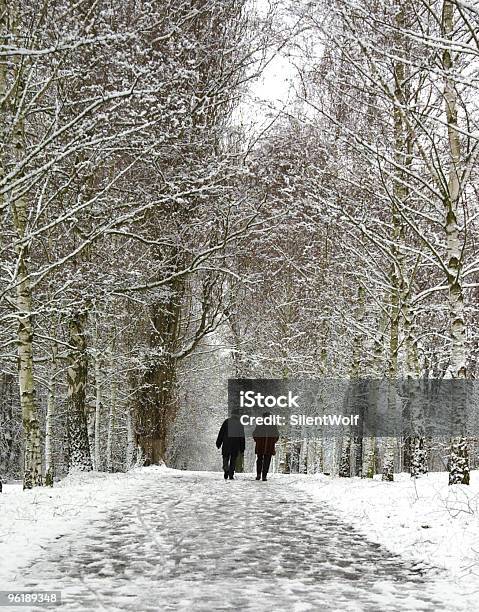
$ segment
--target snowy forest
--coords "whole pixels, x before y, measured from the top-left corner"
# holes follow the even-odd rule
[[[163,464],[178,469],[218,469],[213,440],[227,410],[227,378],[336,378],[475,379],[479,372],[479,6],[472,0],[266,0],[125,0],[115,3],[99,0],[0,0],[0,204],[2,218],[0,296],[0,480],[23,478],[24,489],[50,485],[72,471],[124,472],[134,466]],[[479,462],[479,441],[465,438],[433,440],[421,435],[406,439],[342,438],[329,450],[327,441],[281,438],[276,465],[278,472],[326,473],[393,480],[395,472],[449,471],[449,484],[466,483]],[[274,66],[285,71],[288,89],[276,98],[262,95],[275,81],[267,76]]]

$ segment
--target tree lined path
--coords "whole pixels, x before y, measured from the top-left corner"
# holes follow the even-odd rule
[[[439,583],[453,597],[451,585],[444,585],[444,576],[436,570],[412,569],[408,562],[371,542],[334,514],[333,509],[317,503],[294,487],[295,476],[275,476],[266,483],[254,481],[250,474],[239,474],[234,482],[224,482],[221,473],[186,472],[182,474],[146,475],[136,490],[127,492],[117,508],[99,520],[92,521],[87,528],[76,528],[50,545],[43,556],[24,573],[22,588],[63,590],[63,610],[124,610],[147,611],[191,610],[198,611],[227,610],[364,610],[382,612],[386,610],[456,610],[442,600],[435,588]]]

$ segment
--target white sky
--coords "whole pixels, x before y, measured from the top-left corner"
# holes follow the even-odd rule
[[[249,84],[249,95],[241,104],[237,112],[237,123],[251,129],[255,132],[261,132],[271,121],[292,97],[292,84],[295,74],[295,70],[284,50],[274,56],[276,50],[271,50],[270,56],[274,55],[264,70],[262,76]],[[265,14],[268,6],[268,0],[252,0],[260,14]]]
[[[285,47],[279,52],[272,48],[270,56],[274,56],[265,68],[261,77],[249,83],[249,94],[240,105],[234,117],[234,123],[241,125],[248,133],[259,134],[271,124],[272,120],[288,107],[288,103],[293,103],[295,99],[294,85],[297,81],[297,70],[294,63],[300,62],[303,66],[306,60],[304,56],[290,48]],[[319,39],[315,40],[311,37],[311,31],[304,35],[300,33],[300,39],[296,39],[297,43],[305,44],[308,48],[309,61],[315,62],[322,53],[323,48]],[[288,35],[287,29],[297,30],[298,15],[293,12],[283,12],[281,18],[277,18],[276,26],[284,32],[284,36]],[[251,0],[260,15],[266,17],[269,4],[269,0]],[[293,9],[299,7],[306,0],[291,0]]]

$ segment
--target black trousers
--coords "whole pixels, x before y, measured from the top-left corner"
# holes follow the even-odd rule
[[[257,455],[256,467],[257,469],[257,476],[266,477],[268,473],[271,461],[272,455]]]
[[[239,454],[237,450],[233,450],[223,455],[223,470],[229,477],[233,477],[235,470],[235,465],[238,454]]]

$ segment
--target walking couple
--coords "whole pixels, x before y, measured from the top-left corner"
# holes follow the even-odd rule
[[[240,420],[240,414],[238,409],[232,411],[232,416],[225,420],[220,429],[216,442],[217,449],[222,448],[224,479],[234,480],[236,461],[239,455],[244,453],[245,447],[245,435],[244,428]],[[279,438],[279,432],[276,426],[272,425],[257,425],[253,432],[253,439],[255,440],[256,466],[257,473],[256,480],[261,480],[266,481],[272,457],[275,453],[275,445]],[[264,412],[263,417],[271,416],[269,412]]]

